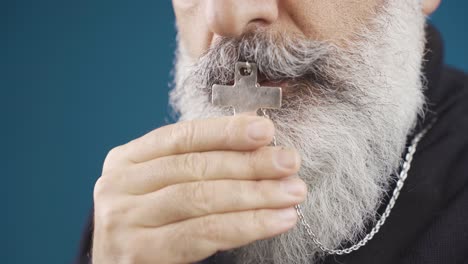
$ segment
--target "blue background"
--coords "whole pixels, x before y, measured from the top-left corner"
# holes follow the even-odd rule
[[[0,4],[1,32],[0,62],[2,167],[2,201],[6,201],[6,210],[2,210],[1,225],[4,231],[2,235],[2,263],[70,263],[75,253],[81,231],[92,202],[92,191],[95,180],[99,177],[102,162],[108,150],[171,121],[167,105],[167,97],[175,43],[175,24],[170,1],[150,0],[131,1],[111,0],[85,0],[75,1],[53,0],[17,0]],[[448,63],[468,71],[467,0],[451,0],[444,3],[431,20],[439,27],[445,38]]]

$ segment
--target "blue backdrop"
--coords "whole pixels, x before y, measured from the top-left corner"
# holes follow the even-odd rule
[[[108,150],[169,122],[167,96],[175,42],[175,24],[170,1],[148,0],[133,1],[111,0],[87,0],[75,1],[53,0],[15,0],[0,4],[1,30],[0,84],[1,92],[1,138],[3,147],[1,152],[3,188],[2,195],[6,193],[6,207],[0,219],[6,234],[2,236],[2,263],[69,263],[75,254],[81,230],[92,202],[92,191],[95,180],[99,177],[102,162]],[[431,20],[439,27],[446,39],[447,63],[468,70],[467,1],[461,0],[446,1]]]

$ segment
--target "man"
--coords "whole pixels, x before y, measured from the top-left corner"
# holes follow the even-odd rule
[[[179,45],[176,63],[175,87],[171,94],[171,103],[182,122],[159,128],[109,152],[94,191],[94,227],[87,230],[78,262],[83,263],[304,263],[461,263],[468,260],[468,105],[468,81],[466,75],[442,65],[441,41],[435,29],[425,25],[425,17],[436,9],[440,0],[347,1],[275,0],[172,0],[177,20]],[[258,68],[258,86],[282,87],[282,109],[261,109],[256,113],[233,113],[232,108],[212,104],[214,85],[238,85],[233,79],[257,74],[251,67],[238,72],[235,66],[239,61]],[[247,94],[239,94],[244,101],[254,104],[255,89]]]

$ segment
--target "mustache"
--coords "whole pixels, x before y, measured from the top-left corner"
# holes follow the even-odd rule
[[[247,33],[239,37],[233,38],[221,38],[199,58],[194,67],[195,71],[192,76],[197,76],[201,88],[207,93],[211,93],[212,84],[231,85],[234,81],[234,75],[235,63],[239,61],[253,62],[257,64],[258,70],[258,79],[260,83],[265,81],[272,82],[285,82],[287,86],[292,87],[323,89],[342,86],[337,85],[338,79],[333,75],[338,68],[342,68],[343,62],[339,60],[341,50],[332,43],[307,39],[303,37],[289,33],[272,33],[268,31],[257,31]]]

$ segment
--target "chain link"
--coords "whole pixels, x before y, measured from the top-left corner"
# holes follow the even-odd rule
[[[329,248],[319,241],[305,217],[300,205],[296,205],[295,208],[300,221],[306,230],[307,234],[311,237],[313,243],[322,251],[331,255],[345,255],[357,250],[368,243],[379,231],[389,216],[398,198],[406,180],[410,169],[412,160],[417,147],[418,143],[431,128],[436,120],[434,119],[431,123],[416,135],[413,139],[409,147],[405,156],[404,162],[391,198],[383,214],[368,234],[357,243],[347,248],[339,249],[333,249]],[[263,116],[270,119],[270,118],[265,109],[261,109]],[[273,146],[277,146],[277,141],[275,136],[272,143]]]

